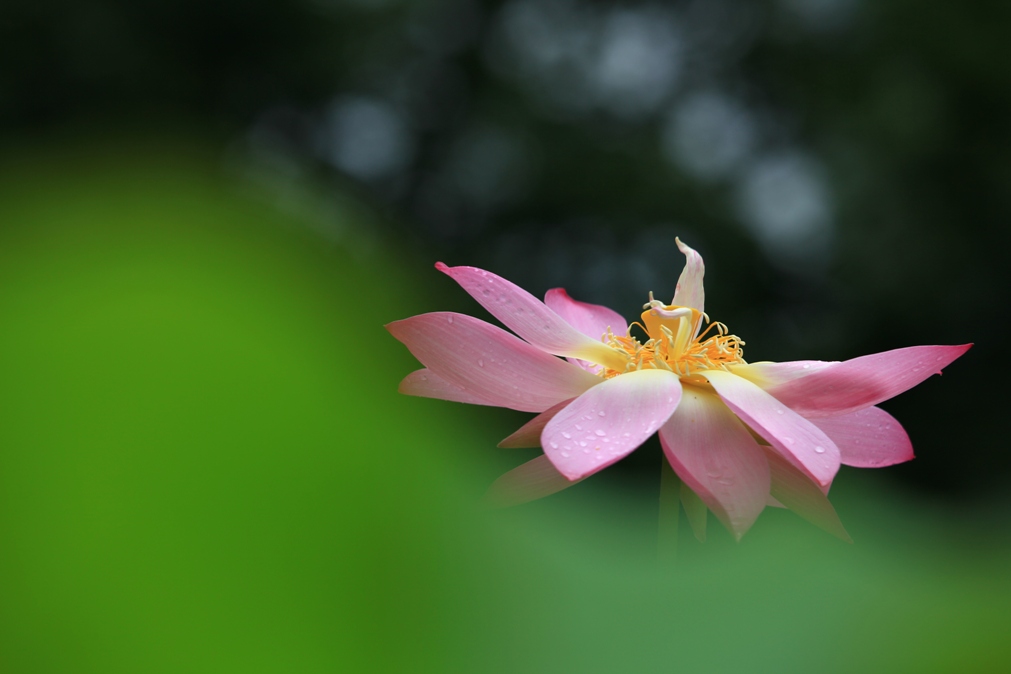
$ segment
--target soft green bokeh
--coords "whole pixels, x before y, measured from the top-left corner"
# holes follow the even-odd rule
[[[844,545],[788,513],[768,511],[739,546],[710,519],[710,541],[701,546],[681,527],[680,557],[674,569],[656,567],[656,494],[626,493],[602,476],[543,502],[503,512],[486,511],[478,498],[496,472],[532,454],[493,448],[516,418],[508,413],[398,396],[395,385],[415,362],[381,327],[384,322],[430,309],[421,282],[402,253],[376,243],[365,217],[341,210],[328,240],[306,218],[281,211],[273,194],[221,168],[209,155],[159,144],[11,156],[0,170],[0,672],[243,672],[1001,672],[1011,668],[1007,527],[966,524],[944,510],[880,490],[872,473],[844,469],[833,495],[856,544]]]

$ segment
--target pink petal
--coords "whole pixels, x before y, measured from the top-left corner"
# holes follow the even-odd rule
[[[701,542],[705,542],[706,538],[707,516],[708,508],[696,493],[690,488],[686,482],[682,481],[680,492],[681,502],[684,509],[691,528],[696,538]]]
[[[666,370],[642,370],[619,375],[589,390],[559,412],[546,426],[542,434],[541,443],[547,456],[561,473],[570,479],[579,479],[594,473],[618,461],[643,443],[668,419],[677,407],[681,394],[681,385],[678,376]]]
[[[551,356],[499,328],[469,316],[446,312],[435,312],[416,316],[388,324],[386,328],[412,352],[424,365],[444,380],[484,400],[486,404],[533,412],[540,412],[560,402],[575,397],[603,380],[562,360]]]
[[[850,414],[812,419],[813,423],[823,430],[836,444],[839,448],[842,463],[851,466],[871,468],[883,467],[911,460],[914,456],[912,445],[908,436],[898,421],[885,411],[877,407],[870,407]]]
[[[845,541],[853,543],[839,519],[833,507],[822,490],[794,467],[771,447],[763,447],[771,473],[771,497],[810,522]]]
[[[786,506],[776,499],[770,494],[766,500],[766,506],[769,507],[782,508],[786,508]]]
[[[556,414],[570,403],[571,399],[557,404],[532,419],[498,444],[499,448],[525,448],[540,447],[541,435],[545,426]]]
[[[704,271],[704,265],[702,257],[693,249],[676,239],[676,243],[679,249],[686,257],[686,264],[679,278],[671,305],[690,307],[696,309],[700,312],[704,312],[704,287],[703,283]]]
[[[428,369],[421,369],[411,373],[401,381],[398,391],[403,394],[480,405],[491,405],[493,404],[467,390],[461,388],[447,381]]]
[[[877,404],[909,389],[941,370],[968,350],[972,344],[953,346],[915,346],[865,356],[834,364],[808,376],[781,384],[768,389],[769,393],[786,405],[805,416],[816,417],[844,414]]]
[[[840,465],[839,450],[829,437],[815,425],[792,410],[755,384],[732,373],[719,370],[708,370],[698,373],[706,377],[729,408],[800,470],[824,487],[828,488]]]
[[[580,480],[571,481],[561,475],[551,462],[544,454],[500,476],[489,488],[485,498],[491,504],[498,507],[506,507],[521,504],[548,496],[578,483]]]
[[[812,374],[839,361],[792,361],[790,362],[761,362],[739,365],[731,365],[729,369],[732,373],[749,380],[766,390],[778,385]]]
[[[679,407],[660,430],[661,443],[668,460],[677,474],[717,516],[738,540],[749,529],[763,509],[770,490],[769,468],[763,452],[745,427],[729,408],[715,395],[695,386],[685,387]]]
[[[623,317],[611,309],[604,306],[586,303],[575,300],[570,297],[564,288],[555,288],[548,291],[545,296],[545,305],[582,333],[594,339],[599,340],[606,334],[609,328],[615,335],[626,335],[628,328],[627,323]]]
[[[619,370],[624,370],[626,360],[621,354],[602,343],[598,338],[591,338],[579,331],[534,296],[510,282],[494,274],[477,268],[464,266],[449,267],[439,261],[435,267],[452,278],[487,310],[509,328],[529,343],[545,352],[585,360]]]

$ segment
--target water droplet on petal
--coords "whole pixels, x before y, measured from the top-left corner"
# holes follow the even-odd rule
[[[783,440],[788,444],[794,444],[795,440],[791,437],[784,437]]]
[[[454,320],[454,318],[451,314],[450,316],[447,316],[447,321],[449,324],[453,324]]]
[[[777,413],[781,415],[785,414],[785,410],[783,409],[776,409]]]
[[[606,412],[602,410],[597,412],[598,416],[602,417],[606,416]]]
[[[561,456],[564,458],[569,458],[570,454],[567,452],[563,452],[565,451],[561,452]]]
[[[826,451],[824,447],[820,446],[816,446],[814,449],[815,452],[821,454],[825,452]]]
[[[557,449],[558,447],[558,443],[554,442],[551,442],[550,445],[553,449]]]
[[[606,431],[599,429],[595,430],[595,435],[602,437],[606,435]]]
[[[582,430],[582,426],[576,423],[575,428],[577,431],[581,431]]]
[[[579,444],[582,447],[586,447],[587,443],[584,441],[580,441]]]
[[[810,368],[810,364],[805,364],[801,367],[804,369],[808,369]]]
[[[480,367],[484,367],[484,360],[479,358],[478,363]]]
[[[571,439],[571,434],[567,432],[562,432],[561,436],[562,435],[565,439]]]

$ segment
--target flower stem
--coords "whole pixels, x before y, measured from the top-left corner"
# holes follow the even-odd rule
[[[661,569],[671,569],[675,565],[677,554],[681,480],[669,465],[666,457],[662,457],[658,531],[658,557]]]

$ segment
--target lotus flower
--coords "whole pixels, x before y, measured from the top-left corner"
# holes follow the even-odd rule
[[[536,417],[499,444],[508,447],[543,447],[544,454],[499,478],[491,490],[513,502],[531,500],[563,489],[617,462],[658,431],[665,456],[683,484],[682,497],[694,528],[707,506],[739,541],[766,505],[785,506],[833,533],[848,538],[826,496],[840,466],[881,467],[913,459],[911,442],[899,423],[876,405],[916,385],[964,354],[970,345],[908,347],[839,362],[811,361],[746,363],[742,340],[704,314],[703,259],[679,239],[676,243],[687,260],[670,305],[650,297],[636,326],[646,335],[640,341],[620,315],[605,307],[573,300],[561,287],[547,291],[544,302],[499,276],[475,267],[436,265],[516,335],[470,316],[448,312],[425,313],[386,326],[426,367],[407,376],[400,385],[401,393],[537,413]]]

